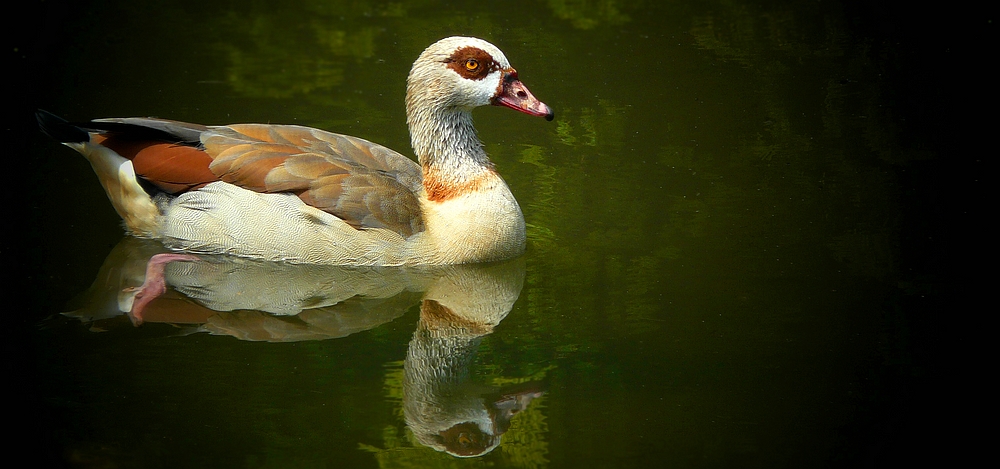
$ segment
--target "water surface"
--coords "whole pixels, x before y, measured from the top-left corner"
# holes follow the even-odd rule
[[[836,2],[504,2],[503,7],[456,1],[446,9],[429,2],[293,2],[92,2],[41,28],[44,57],[34,58],[36,105],[73,120],[115,116],[153,116],[210,124],[257,122],[300,124],[367,138],[411,156],[403,106],[406,73],[420,50],[441,37],[458,34],[482,37],[502,48],[528,87],[557,113],[552,123],[495,107],[475,111],[476,123],[488,152],[520,203],[528,224],[528,252],[510,272],[490,273],[484,298],[503,299],[483,323],[458,327],[431,314],[434,289],[455,273],[379,274],[374,284],[398,289],[336,306],[337,327],[328,316],[269,316],[244,305],[229,316],[161,317],[136,328],[107,295],[102,312],[80,313],[81,293],[121,262],[115,253],[131,247],[85,159],[38,136],[30,144],[39,168],[31,177],[31,305],[21,341],[37,409],[31,425],[54,461],[96,467],[648,467],[652,464],[722,467],[814,467],[872,461],[908,418],[886,419],[885,403],[905,394],[894,387],[913,359],[901,304],[925,293],[903,256],[912,182],[906,169],[937,157],[932,141],[899,118],[913,109],[894,92],[892,50],[866,36],[852,12]],[[507,427],[479,458],[459,459],[421,436],[439,412],[471,412]],[[371,273],[276,273],[275,285],[303,276],[337,286]],[[438,411],[417,410],[411,398],[418,391],[437,395]],[[416,363],[433,362],[445,379]]]

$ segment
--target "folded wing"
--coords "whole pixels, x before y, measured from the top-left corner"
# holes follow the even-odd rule
[[[166,193],[179,194],[219,180],[261,193],[292,192],[306,203],[336,216],[357,229],[386,228],[408,237],[424,229],[418,198],[422,190],[420,166],[413,161],[390,149],[361,139],[298,126],[251,124],[210,127],[151,118],[129,118],[94,121],[93,128],[101,134],[95,136],[95,141],[132,160],[137,175]]]
[[[390,149],[361,139],[298,126],[250,124],[240,124],[212,128],[201,136],[205,150],[212,158],[211,171],[223,181],[259,192],[291,192],[297,194],[305,203],[335,215],[357,228],[388,228],[406,237],[424,229],[418,198],[422,187],[420,168],[415,162]]]

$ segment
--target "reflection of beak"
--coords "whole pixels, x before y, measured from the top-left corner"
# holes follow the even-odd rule
[[[498,93],[493,99],[491,104],[500,106],[504,106],[530,115],[542,117],[549,121],[553,120],[554,114],[548,106],[535,98],[523,83],[518,80],[516,70],[509,69],[504,71]]]
[[[494,425],[494,429],[497,434],[504,434],[509,428],[511,420],[517,413],[525,410],[533,399],[540,397],[545,393],[541,391],[526,391],[517,393],[503,395],[488,408],[490,412]]]

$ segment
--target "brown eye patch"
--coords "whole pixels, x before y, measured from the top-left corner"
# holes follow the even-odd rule
[[[468,79],[479,80],[484,78],[490,73],[494,71],[499,70],[499,66],[490,54],[476,47],[468,46],[457,50],[446,60],[447,66],[463,77]]]

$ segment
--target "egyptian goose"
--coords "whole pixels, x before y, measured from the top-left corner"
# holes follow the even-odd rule
[[[173,250],[309,264],[372,265],[458,264],[506,259],[522,254],[525,248],[525,224],[518,204],[488,158],[474,130],[471,109],[492,103],[551,120],[554,113],[524,86],[500,49],[481,39],[452,36],[432,44],[416,60],[408,76],[406,100],[407,122],[419,164],[388,148],[357,138],[300,126],[251,124],[207,126],[150,118],[113,118],[77,125],[40,110],[37,117],[43,131],[84,155],[91,163],[128,232],[138,237],[157,239]]]

